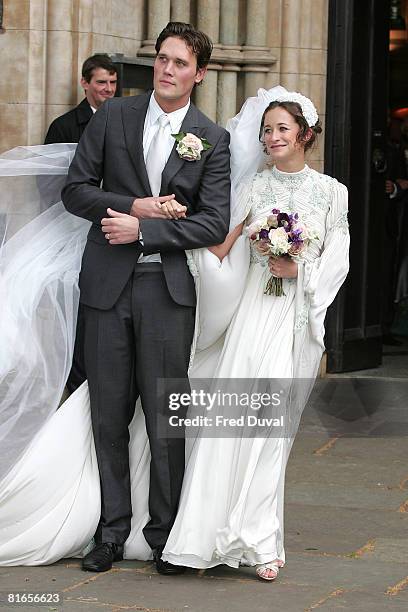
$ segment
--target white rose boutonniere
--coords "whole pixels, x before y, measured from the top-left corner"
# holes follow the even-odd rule
[[[201,159],[201,152],[207,150],[212,146],[205,138],[201,138],[191,133],[181,132],[177,134],[172,134],[177,143],[176,150],[181,158],[187,161],[196,161]]]

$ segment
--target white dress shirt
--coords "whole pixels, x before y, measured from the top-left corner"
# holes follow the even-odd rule
[[[144,123],[143,140],[143,148],[144,160],[146,161],[150,146],[155,135],[159,128],[159,117],[165,114],[167,114],[170,124],[170,129],[168,141],[166,144],[167,148],[166,155],[166,163],[175,143],[175,138],[170,134],[176,134],[180,131],[182,123],[188,111],[190,104],[190,99],[184,107],[169,113],[165,113],[156,100],[153,92],[151,96]],[[155,253],[147,256],[141,255],[136,263],[161,262],[161,258],[159,253]],[[141,234],[138,239],[143,243]]]

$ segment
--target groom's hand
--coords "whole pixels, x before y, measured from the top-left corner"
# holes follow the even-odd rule
[[[101,222],[102,230],[105,234],[105,237],[111,245],[120,244],[128,244],[137,241],[139,237],[139,220],[133,216],[115,211],[110,208],[107,209],[108,218],[103,218]]]
[[[149,219],[153,218],[168,219],[178,219],[186,216],[187,207],[180,204],[174,199],[175,194],[170,194],[166,196],[162,196],[141,198],[136,198],[133,203],[130,213],[133,216],[139,219]]]

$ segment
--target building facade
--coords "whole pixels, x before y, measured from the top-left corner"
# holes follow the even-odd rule
[[[259,87],[269,88],[278,84],[301,92],[313,99],[324,126],[326,79],[328,13],[328,0],[3,0],[3,30],[0,36],[0,51],[3,67],[3,81],[0,93],[0,153],[15,146],[42,143],[47,128],[51,121],[74,106],[84,96],[79,82],[81,66],[85,58],[97,52],[120,53],[127,57],[150,58],[154,56],[154,39],[169,20],[190,22],[206,32],[214,42],[213,57],[203,86],[197,89],[195,102],[203,112],[222,125],[237,112],[245,98],[255,94]],[[323,137],[311,155],[311,164],[318,169],[323,170]]]

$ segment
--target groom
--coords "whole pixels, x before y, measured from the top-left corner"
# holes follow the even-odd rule
[[[157,379],[183,379],[187,385],[187,371],[194,326],[196,297],[194,282],[187,265],[185,251],[222,243],[228,231],[230,182],[229,135],[200,112],[190,101],[191,92],[204,78],[212,49],[211,39],[188,24],[174,22],[168,24],[157,39],[153,94],[108,100],[92,118],[78,146],[62,195],[67,211],[92,221],[83,258],[80,279],[80,305],[84,321],[84,357],[89,386],[93,431],[100,475],[102,500],[100,521],[95,535],[96,547],[83,560],[83,570],[106,571],[123,556],[123,546],[130,532],[132,516],[128,450],[129,434],[128,427],[133,415],[137,396],[141,398],[151,450],[149,505],[150,519],[143,531],[160,573],[175,574],[185,570],[160,559],[176,514],[184,472],[184,440],[160,438],[157,431],[157,416],[166,412],[166,401],[157,392]],[[184,142],[188,147],[176,146],[174,135],[181,132],[194,134]]]

